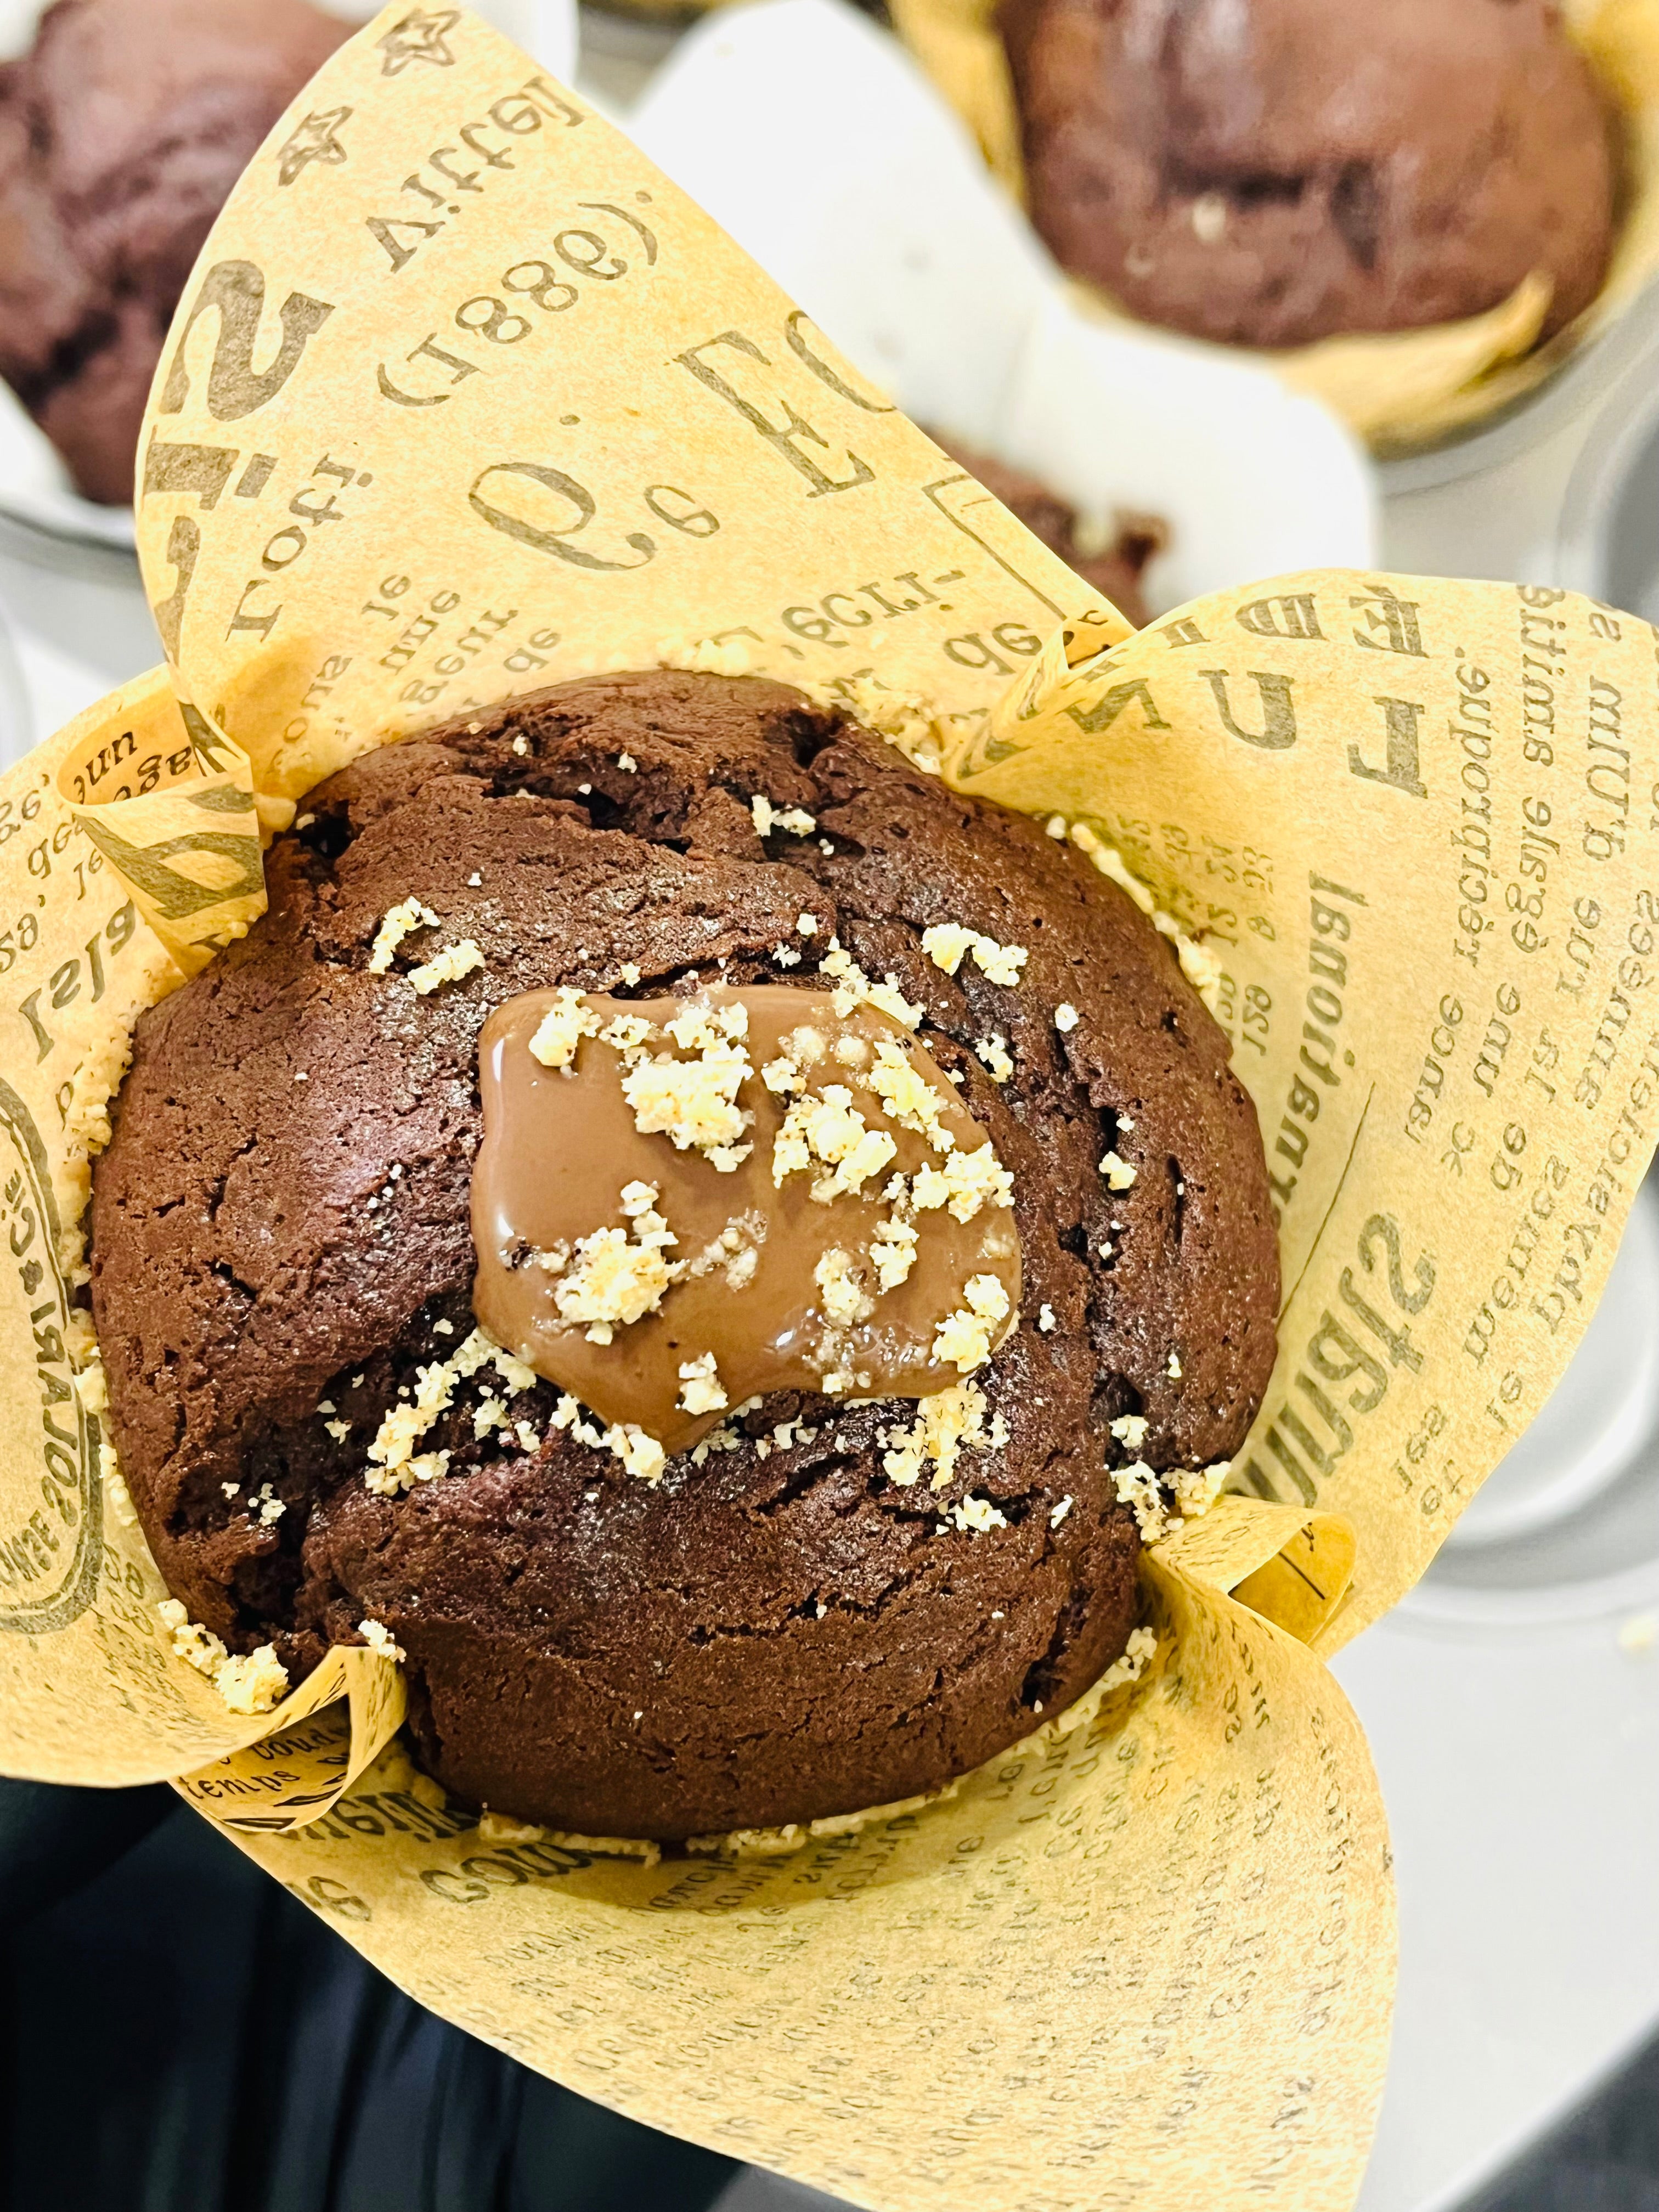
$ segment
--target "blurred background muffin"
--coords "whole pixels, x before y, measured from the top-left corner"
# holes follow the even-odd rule
[[[280,113],[352,27],[296,0],[60,0],[43,16],[33,51],[0,69],[0,373],[58,450],[83,495],[109,504],[130,499],[140,419],[166,331],[198,251],[230,188]]]
[[[1061,264],[1141,319],[1215,342],[1287,349],[1341,333],[1395,331],[1458,321],[1498,306],[1534,270],[1551,285],[1544,335],[1568,325],[1596,295],[1607,265],[1615,213],[1616,168],[1610,113],[1594,76],[1548,0],[1401,0],[1362,10],[1324,0],[1003,0],[1000,18],[1018,100],[1031,221]]]
[[[1083,580],[1107,599],[1139,629],[1149,619],[1143,580],[1147,566],[1169,543],[1169,526],[1158,516],[1118,512],[1108,531],[1095,528],[1067,501],[1032,475],[943,438],[935,441],[1042,542],[1066,562]]]

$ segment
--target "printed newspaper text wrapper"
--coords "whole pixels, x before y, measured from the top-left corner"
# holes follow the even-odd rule
[[[1649,626],[1554,592],[1325,572],[1211,596],[1137,636],[858,378],[725,238],[585,105],[465,14],[391,9],[332,59],[256,159],[206,247],[157,384],[141,469],[140,545],[171,665],[101,703],[0,783],[6,1024],[0,1357],[13,1415],[0,1465],[0,1755],[8,1771],[113,1785],[164,1775],[419,1999],[531,2063],[627,2112],[869,2204],[1079,2208],[1122,2200],[1352,2203],[1380,2089],[1394,1966],[1383,1814],[1362,1735],[1319,1657],[1399,1597],[1564,1368],[1594,1305],[1653,1142],[1655,637]],[[1212,956],[1211,994],[1258,1108],[1281,1208],[1287,1295],[1279,1371],[1226,1499],[1146,1557],[1144,1596],[1159,1650],[1143,1681],[1061,1720],[933,1805],[816,1837],[792,1856],[623,1863],[569,1839],[488,1841],[402,1758],[398,1669],[370,1650],[337,1654],[337,1680],[242,1720],[171,1649],[155,1608],[165,1593],[108,1469],[96,1359],[76,1307],[82,1206],[134,1018],[258,915],[260,846],[316,781],[368,746],[571,675],[667,660],[763,671],[844,700],[969,792],[1038,812]]]

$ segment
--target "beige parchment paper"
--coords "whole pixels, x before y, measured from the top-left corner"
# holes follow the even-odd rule
[[[158,379],[141,467],[140,550],[182,705],[160,672],[106,701],[0,781],[6,1160],[1,1340],[9,1421],[0,1462],[0,1759],[9,1771],[98,1783],[185,1775],[192,1801],[418,1998],[520,2057],[623,2110],[872,2205],[1351,2204],[1382,2084],[1394,1952],[1385,1826],[1364,1738],[1317,1656],[1398,1596],[1568,1360],[1654,1142],[1650,1036],[1656,642],[1649,626],[1555,593],[1336,574],[1277,580],[1200,601],[1137,637],[851,371],[720,232],[577,99],[459,10],[391,9],[337,54],[258,155],[207,245]],[[1279,1368],[1228,1498],[1147,1554],[1144,1594],[1158,1651],[1144,1680],[1061,1720],[933,1805],[813,1837],[789,1857],[621,1863],[573,1839],[483,1834],[401,1757],[392,1662],[364,1651],[354,1700],[240,1719],[170,1649],[154,1610],[163,1592],[109,1468],[94,1350],[77,1315],[78,1218],[133,1018],[258,915],[257,850],[319,777],[367,746],[563,676],[666,659],[767,672],[845,699],[968,789],[1039,812],[1192,940],[1259,1110],[1280,1198],[1288,1298]]]
[[[1613,252],[1600,294],[1574,321],[1544,343],[1538,339],[1551,300],[1549,280],[1538,272],[1525,277],[1509,299],[1480,316],[1415,331],[1337,336],[1303,347],[1255,354],[1289,384],[1322,400],[1385,457],[1419,450],[1473,428],[1522,399],[1613,321],[1659,271],[1659,0],[1562,0],[1562,16],[1598,74],[1615,118],[1623,161],[1623,191]],[[995,20],[995,0],[890,0],[894,28],[971,131],[994,173],[1018,199],[1025,197],[1021,135],[1010,71]],[[1072,288],[1085,308],[1109,321],[1135,322],[1103,289],[1079,281]]]

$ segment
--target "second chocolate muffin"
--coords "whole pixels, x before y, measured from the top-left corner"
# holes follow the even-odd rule
[[[1271,1370],[1279,1275],[1255,1110],[1171,951],[1125,895],[1032,821],[959,798],[860,728],[772,683],[661,672],[578,683],[367,757],[316,790],[267,860],[270,909],[243,941],[143,1018],[93,1200],[93,1297],[121,1463],[163,1574],[191,1616],[243,1652],[272,1639],[293,1680],[375,1621],[406,1651],[416,1753],[460,1797],[568,1831],[669,1838],[842,1812],[930,1790],[993,1754],[1079,1694],[1122,1650],[1135,1616],[1136,1522],[1116,1496],[1115,1465],[1203,1469],[1241,1441]],[[884,1443],[915,1407],[793,1393],[764,1401],[648,1482],[556,1420],[556,1388],[465,1380],[422,1441],[448,1454],[442,1473],[394,1496],[370,1487],[369,1444],[428,1368],[469,1338],[476,1262],[468,1197],[482,1133],[478,1033],[494,1008],[532,988],[688,998],[713,982],[812,987],[831,939],[924,1009],[920,1039],[1010,1171],[1024,1275],[1017,1323],[981,1373],[990,1432],[942,1494],[889,1479]],[[949,975],[921,939],[943,925],[1028,949],[1018,981],[997,982],[974,956]],[[472,943],[481,958],[424,994],[410,976],[441,948]],[[412,899],[439,922],[386,954],[385,917]]]
[[[0,372],[57,447],[82,495],[108,504],[131,501],[141,421],[163,342],[194,263],[232,187],[290,100],[349,34],[351,27],[299,0],[58,0],[46,11],[31,52],[0,68]]]
[[[1360,8],[1332,0],[1003,0],[1000,14],[1021,117],[1030,210],[1036,226],[1065,269],[1100,285],[1137,317],[1212,340],[1262,348],[1297,347],[1337,333],[1388,331],[1458,320],[1497,307],[1534,270],[1553,283],[1546,335],[1570,323],[1601,288],[1612,238],[1616,176],[1609,106],[1550,0],[1401,0]]]

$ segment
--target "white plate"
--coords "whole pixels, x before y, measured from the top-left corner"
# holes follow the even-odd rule
[[[3,383],[0,383],[0,516],[57,547],[131,551],[134,544],[133,517],[130,507],[98,505],[78,495],[57,452]],[[555,76],[568,82],[576,73],[577,23],[574,0],[471,0],[477,12],[523,46]],[[46,0],[0,0],[0,60],[27,51]],[[354,22],[363,22],[377,12],[382,0],[315,0],[323,11]]]
[[[1314,401],[1291,395],[1269,374],[1170,338],[1121,332],[1085,319],[1026,224],[992,185],[963,126],[894,40],[839,0],[765,0],[706,19],[673,52],[626,123],[639,144],[775,276],[860,368],[919,422],[1040,477],[1103,531],[1120,507],[1159,514],[1172,525],[1172,543],[1148,577],[1150,598],[1160,608],[1244,579],[1315,566],[1370,567],[1376,560],[1376,493],[1370,465],[1348,432]]]

